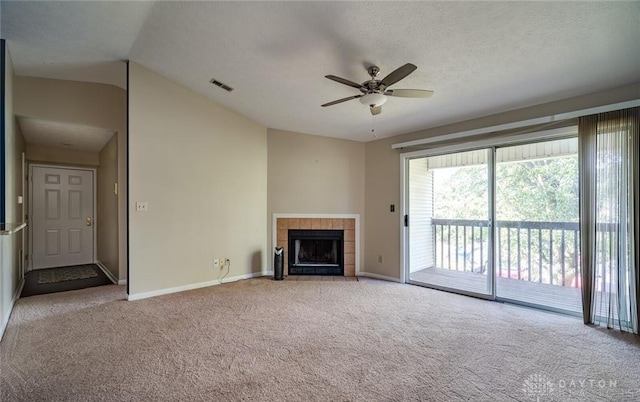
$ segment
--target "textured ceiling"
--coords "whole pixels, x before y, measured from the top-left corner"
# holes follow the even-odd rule
[[[112,62],[113,76],[100,81],[118,84],[115,61],[129,58],[267,127],[365,141],[373,139],[372,124],[378,138],[386,137],[517,108],[599,91],[640,81],[640,2],[296,2],[101,2],[39,3],[2,1],[2,37],[7,38],[17,74],[62,78],[76,77],[92,81],[108,76],[106,63]],[[358,82],[368,79],[365,68],[372,63],[381,67],[381,77],[408,61],[418,66],[418,70],[392,88],[432,89],[436,94],[430,99],[389,98],[380,115],[372,118],[367,108],[356,100],[321,109],[320,104],[359,93],[357,90],[323,78],[330,73]],[[230,94],[208,83],[213,77],[236,89]]]
[[[103,83],[126,87],[126,66],[122,61],[128,59],[131,48],[142,28],[153,6],[153,2],[80,1],[46,2],[18,1],[2,1],[0,5],[2,14],[1,23],[1,36],[9,42],[8,46],[16,74],[22,75]]]
[[[17,120],[23,135],[27,144],[37,145],[49,147],[70,149],[80,151],[99,152],[110,139],[113,136],[114,132],[99,128],[66,123],[45,120],[22,116],[18,116]]]

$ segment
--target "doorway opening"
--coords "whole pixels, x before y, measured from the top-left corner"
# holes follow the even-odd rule
[[[97,263],[97,236],[96,215],[97,203],[96,168],[51,165],[31,164],[28,175],[30,228],[29,232],[30,268],[25,277],[25,281],[21,296],[23,297],[103,285],[113,283]]]
[[[435,155],[412,155],[405,160],[405,212],[411,217],[404,236],[405,271],[410,283],[461,293],[493,300],[502,300],[575,315],[582,313],[579,271],[578,174],[578,141],[575,137],[563,138]]]

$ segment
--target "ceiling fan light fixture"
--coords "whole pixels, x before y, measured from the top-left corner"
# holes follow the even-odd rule
[[[321,105],[321,107],[331,106],[355,99],[359,99],[362,104],[368,106],[372,115],[376,115],[381,113],[381,107],[387,100],[387,96],[410,98],[426,98],[432,96],[434,91],[415,89],[400,89],[394,90],[388,88],[402,80],[418,68],[409,62],[389,74],[381,80],[375,79],[379,72],[379,68],[375,66],[370,66],[368,70],[371,80],[366,81],[361,84],[333,75],[325,75],[326,78],[344,85],[358,89],[361,94],[348,97],[329,102]]]
[[[375,107],[383,105],[386,101],[388,97],[380,93],[375,92],[371,92],[364,95],[359,99],[362,104]]]

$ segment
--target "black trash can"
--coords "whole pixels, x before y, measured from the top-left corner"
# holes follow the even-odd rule
[[[283,256],[284,248],[282,247],[275,247],[274,260],[274,280],[282,280],[284,279],[283,275],[284,255]]]

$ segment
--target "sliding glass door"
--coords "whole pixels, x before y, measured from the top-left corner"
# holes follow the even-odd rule
[[[496,297],[551,309],[580,314],[582,310],[579,271],[579,207],[577,138],[566,139],[500,148],[496,149],[496,231],[495,254],[497,283],[496,288]]]
[[[577,314],[581,312],[581,299],[579,269],[578,179],[577,138],[561,139],[437,155],[418,155],[406,157],[404,210],[408,225],[404,230],[405,272],[410,283],[493,299],[500,299],[552,310]]]
[[[442,289],[483,296],[491,296],[493,278],[490,261],[491,239],[489,228],[489,186],[491,150],[485,149],[444,155],[411,159],[408,163],[408,212],[409,218],[408,233],[409,281]]]

